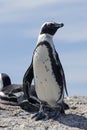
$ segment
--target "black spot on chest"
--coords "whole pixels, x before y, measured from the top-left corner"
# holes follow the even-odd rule
[[[47,65],[45,65],[46,72],[49,72],[49,69]]]

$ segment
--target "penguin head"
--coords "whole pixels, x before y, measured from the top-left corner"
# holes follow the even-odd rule
[[[9,85],[11,85],[11,81],[9,76],[8,75],[4,73],[0,73],[0,91],[5,87]]]
[[[50,22],[45,22],[41,27],[40,34],[47,34],[45,33],[52,35],[53,36],[59,28],[63,27],[65,25],[62,23],[58,24],[60,23]]]

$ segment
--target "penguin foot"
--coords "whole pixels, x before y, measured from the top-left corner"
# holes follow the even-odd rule
[[[50,111],[48,112],[46,120],[49,119],[54,119],[54,120],[58,119],[58,118],[61,114],[65,114],[64,107],[63,109],[62,105],[59,104],[53,111]]]
[[[45,120],[52,119],[56,120],[60,115],[61,113],[58,111],[53,111],[55,112],[50,112]]]
[[[41,120],[55,119],[54,120],[58,119],[58,118],[61,114],[65,114],[63,105],[59,104],[58,104],[56,108],[53,109],[46,106],[45,105],[40,107],[40,111],[33,116],[32,118],[35,118],[36,121]]]
[[[39,111],[39,112],[35,114],[32,118],[33,119],[34,117],[36,121],[40,120],[44,120],[46,117],[47,116],[46,113],[42,112]]]
[[[45,120],[45,121],[50,119],[54,119],[54,120],[58,119],[58,117],[62,114],[60,113],[65,113],[61,111],[64,111],[59,109],[61,108],[56,108],[56,110],[52,111],[47,111],[43,112],[45,111],[40,111],[33,116],[32,118],[35,118],[36,121],[41,120]]]
[[[41,103],[39,112],[35,114],[32,118],[35,118],[36,121],[41,120],[45,120],[43,119],[47,118],[47,112],[46,114],[47,110],[47,109],[45,105],[46,104],[42,104]]]

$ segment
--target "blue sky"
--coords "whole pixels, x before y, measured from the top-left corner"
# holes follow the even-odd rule
[[[32,56],[33,51],[36,45],[39,30],[42,24],[46,21],[54,21],[59,23],[63,22],[65,26],[59,30],[58,31],[54,37],[54,41],[56,49],[59,54],[65,73],[67,82],[67,86],[69,93],[69,95],[85,95],[87,96],[87,47],[87,13],[86,15],[87,9],[87,1],[85,0],[36,0],[38,1],[32,0],[31,2],[28,0],[0,0],[0,72],[2,72],[6,73],[11,77],[12,83],[22,83],[22,79],[24,74],[26,70],[30,64]]]

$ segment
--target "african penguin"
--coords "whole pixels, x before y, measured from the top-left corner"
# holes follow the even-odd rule
[[[35,112],[39,110],[39,109],[38,105],[35,104],[38,102],[35,102],[37,101],[31,98],[29,103],[28,100],[25,98],[23,90],[23,86],[20,84],[12,84],[11,81],[10,76],[5,73],[0,73],[0,103],[13,105],[17,105],[21,107],[21,108],[30,112]],[[34,86],[33,88],[32,86],[32,89],[31,94],[35,96]]]
[[[9,76],[8,75],[4,73],[0,73],[0,96],[4,96],[5,95],[3,91],[2,93],[2,91],[6,86],[11,85],[11,81]]]
[[[18,98],[21,96],[21,93],[19,95],[19,91],[20,92],[23,92],[23,88],[22,85],[15,84],[11,84],[11,80],[9,76],[5,73],[0,73],[0,99],[7,101],[16,102],[18,102]]]
[[[9,76],[8,75],[4,73],[0,73],[0,91],[5,87],[8,85],[11,85],[11,81]]]
[[[59,28],[63,27],[64,25],[63,23],[59,24],[54,22],[45,22],[41,27],[37,43],[36,47],[33,53],[32,61],[30,66],[26,72],[24,76],[23,81],[24,86],[25,94],[29,96],[28,92],[27,91],[28,89],[25,90],[26,86],[30,87],[32,80],[34,77],[35,88],[38,99],[39,100],[41,105],[40,110],[40,111],[32,117],[35,117],[37,121],[38,120],[40,119],[54,117],[54,118],[58,116],[60,114],[58,113],[64,112],[63,106],[64,102],[64,87],[67,93],[66,85],[65,76],[60,60],[57,52],[54,45],[53,41],[53,37],[56,32]],[[52,113],[46,114],[48,113],[46,109],[48,106],[53,109],[55,108],[55,112],[51,114]]]

